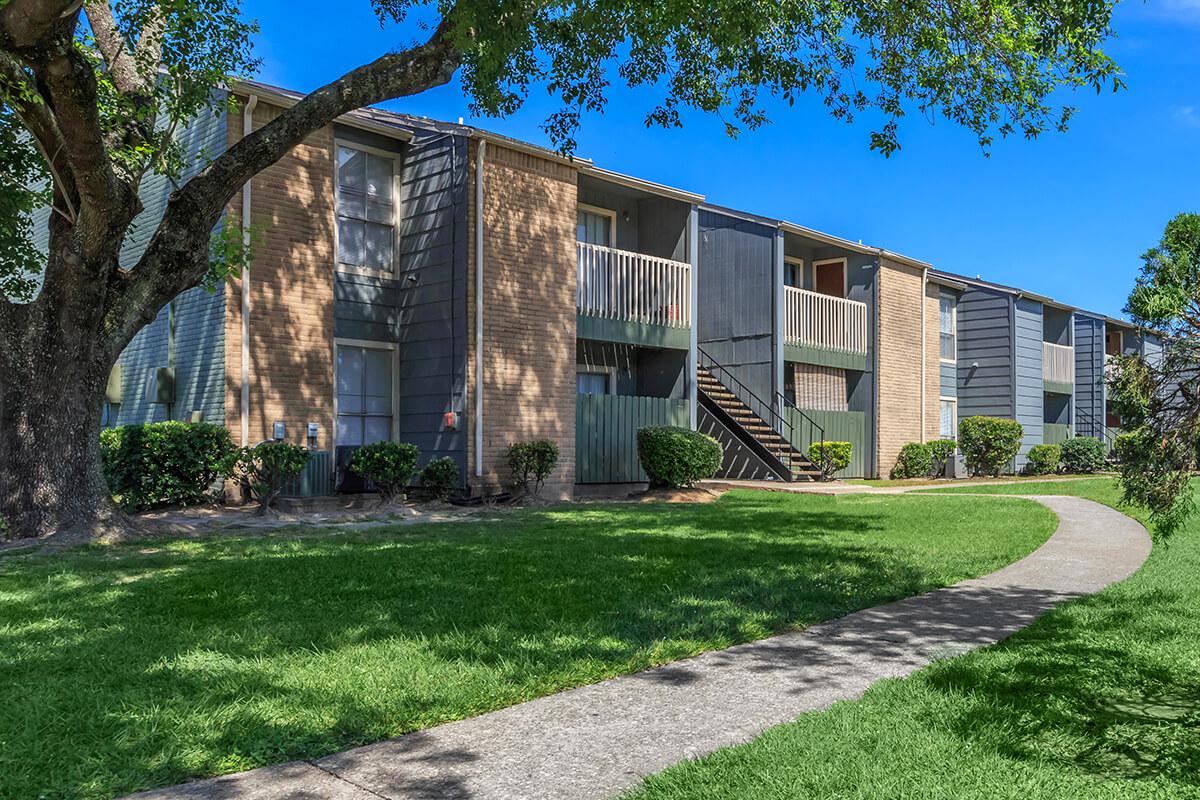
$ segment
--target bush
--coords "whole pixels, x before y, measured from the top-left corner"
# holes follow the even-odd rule
[[[979,416],[971,416],[960,421],[958,444],[972,475],[982,475],[999,476],[1017,454],[1023,435],[1023,428],[1017,421],[1009,419]]]
[[[935,478],[946,477],[948,472],[947,468],[953,458],[957,448],[957,441],[950,439],[933,440],[927,444],[931,458],[931,467],[930,476]]]
[[[1106,456],[1104,443],[1100,439],[1093,437],[1080,436],[1069,439],[1061,445],[1062,457],[1062,467],[1065,472],[1077,474],[1084,474],[1097,472],[1103,468]]]
[[[808,449],[808,458],[821,472],[821,478],[825,481],[832,480],[835,473],[846,468],[851,461],[852,449],[852,443],[843,441],[813,442]]]
[[[232,453],[226,462],[226,473],[230,478],[239,481],[248,495],[257,499],[260,505],[259,514],[267,511],[282,491],[288,480],[301,472],[310,458],[310,452],[302,446],[281,442],[265,442],[256,446],[239,448]]]
[[[195,505],[206,500],[210,486],[221,476],[223,464],[233,449],[227,428],[214,424],[169,421],[106,429],[101,432],[100,440],[104,475],[110,491],[123,509],[134,511],[169,505]]]
[[[509,464],[515,485],[521,492],[538,496],[545,481],[557,464],[559,453],[556,443],[548,440],[536,440],[510,444],[508,456]]]
[[[444,501],[459,488],[460,482],[459,468],[455,460],[449,457],[443,457],[429,462],[421,472],[420,481],[422,488],[433,498]]]
[[[710,436],[686,428],[665,426],[639,428],[637,435],[637,442],[639,461],[652,487],[668,487],[673,488],[690,487],[700,480],[711,478],[721,466],[724,448]]]
[[[353,452],[349,466],[350,471],[374,483],[383,503],[390,503],[402,497],[414,474],[419,454],[418,448],[414,444],[382,441],[359,447]]]
[[[932,455],[929,445],[921,443],[912,442],[904,445],[899,454],[890,475],[892,479],[924,478],[930,475],[932,471]]]
[[[1062,449],[1059,445],[1041,444],[1031,447],[1027,457],[1026,472],[1033,475],[1042,475],[1058,473],[1062,454]]]

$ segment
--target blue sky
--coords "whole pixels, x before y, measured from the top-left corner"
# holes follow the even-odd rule
[[[604,167],[704,194],[713,202],[783,219],[920,258],[942,268],[1017,286],[1098,312],[1119,316],[1144,251],[1156,242],[1166,221],[1176,213],[1200,208],[1200,0],[1161,0],[1150,3],[1128,2],[1118,7],[1114,26],[1119,36],[1106,48],[1123,68],[1129,89],[1116,95],[1078,92],[1069,101],[1080,108],[1069,133],[998,142],[986,159],[971,134],[949,123],[909,116],[901,129],[902,150],[888,160],[868,149],[869,122],[846,124],[829,118],[815,100],[768,107],[773,124],[735,139],[728,138],[719,119],[699,114],[687,117],[683,130],[647,129],[641,121],[654,96],[613,87],[606,113],[586,118],[577,153]],[[245,11],[262,25],[255,47],[263,62],[258,79],[299,90],[310,90],[385,51],[406,45],[419,32],[393,27],[381,31],[366,0],[350,0],[334,15],[327,3],[275,0],[245,0]],[[537,89],[521,112],[504,120],[472,119],[460,89],[453,84],[386,107],[450,121],[459,119],[530,141],[546,143],[539,125],[554,105]]]

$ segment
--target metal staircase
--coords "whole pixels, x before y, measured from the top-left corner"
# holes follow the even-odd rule
[[[793,431],[790,421],[777,410],[789,406],[781,395],[776,396],[776,404],[768,404],[756,395],[727,369],[715,361],[701,349],[698,354],[697,381],[699,401],[708,411],[721,420],[725,427],[762,460],[779,479],[786,481],[818,480],[821,473],[805,454],[792,445]],[[797,409],[803,423],[812,426],[812,441],[824,442],[824,430],[812,420]]]

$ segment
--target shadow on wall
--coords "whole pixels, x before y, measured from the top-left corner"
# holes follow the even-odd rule
[[[478,357],[484,367],[484,483],[494,484],[511,482],[506,460],[507,447],[513,442],[544,438],[557,441],[560,452],[559,465],[547,483],[549,494],[569,495],[574,479],[576,325],[575,320],[576,266],[575,254],[576,178],[573,168],[500,148],[489,147],[485,156],[484,350]],[[474,295],[474,264],[470,292]]]

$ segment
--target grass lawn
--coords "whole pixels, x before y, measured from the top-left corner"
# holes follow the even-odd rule
[[[842,482],[849,484],[877,487],[911,487],[922,486],[939,487],[944,486],[948,487],[955,486],[970,487],[975,484],[984,483],[1041,483],[1048,482],[1045,476],[1021,475],[1004,475],[997,477],[984,476],[949,479],[907,478],[901,479],[847,479]],[[1088,477],[1073,475],[1054,476],[1060,480],[1067,480]],[[963,491],[976,491],[973,489],[964,487]]]
[[[1195,520],[1169,544],[1157,543],[1147,564],[1129,579],[1094,596],[1065,605],[1001,644],[931,666],[906,679],[881,682],[857,701],[845,702],[769,731],[754,742],[675,767],[649,779],[630,800],[832,798],[948,800],[966,798],[1061,799],[1200,798],[1200,520]],[[1030,492],[1084,496],[1115,506],[1119,496],[1110,477],[1079,483],[1053,483],[972,489],[997,493]]]
[[[1054,529],[1053,515],[1033,503],[1000,499],[860,496],[838,498],[761,492],[733,492],[708,505],[595,505],[519,511],[476,522],[380,529],[356,535],[295,534],[134,544],[0,559],[0,798],[100,797],[331,752],[818,621],[991,571],[1035,549]]]

